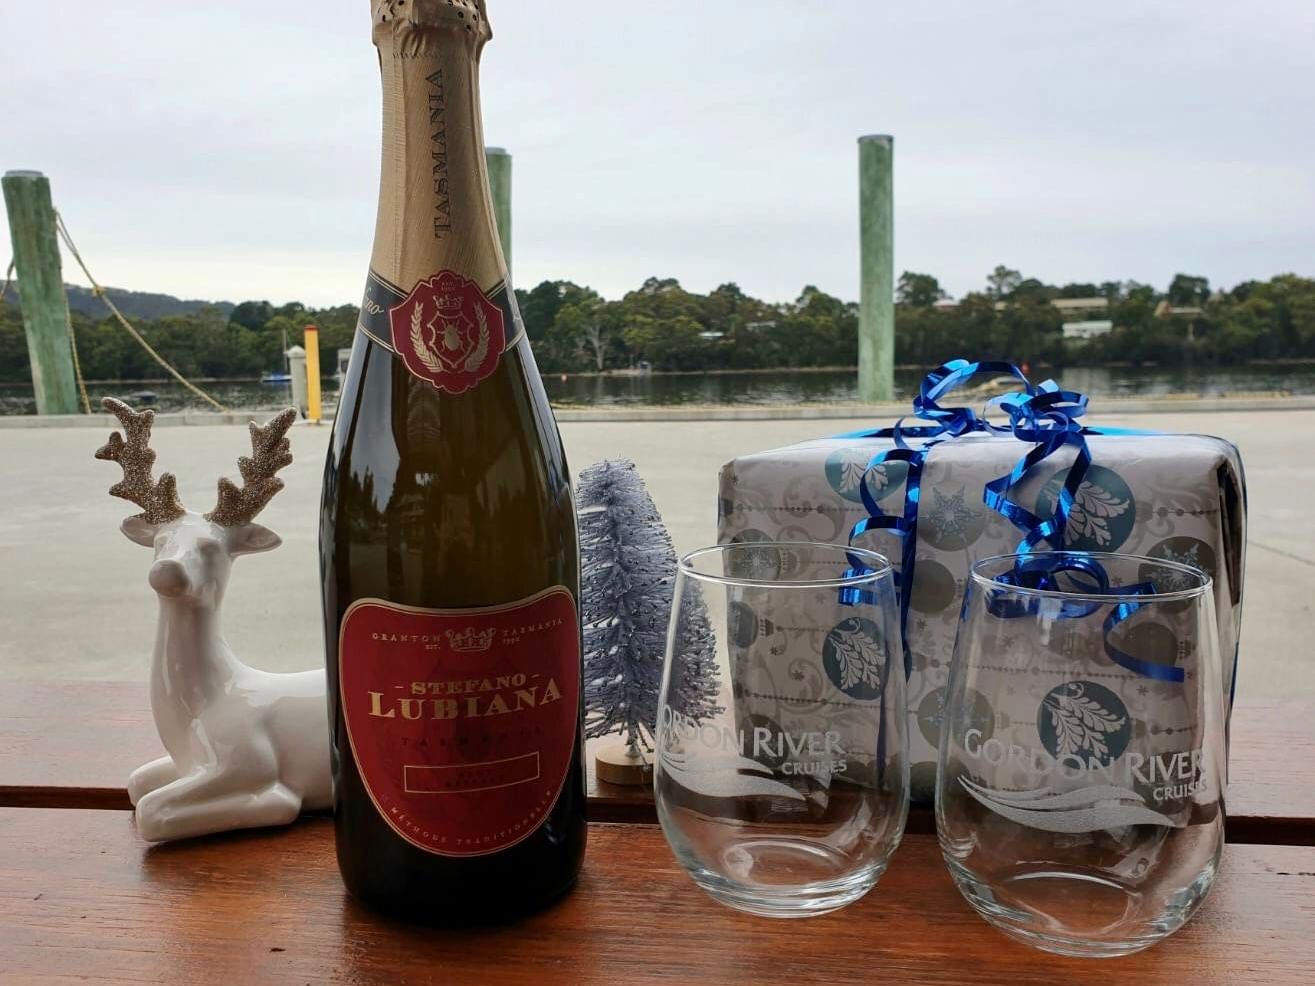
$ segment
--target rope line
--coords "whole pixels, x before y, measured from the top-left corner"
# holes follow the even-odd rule
[[[12,277],[15,267],[15,262],[12,258],[7,268],[3,285],[0,285],[0,301],[3,301],[10,285],[12,282]]]
[[[75,376],[79,390],[84,414],[90,415],[92,412],[86,385],[81,368],[75,333],[70,317],[69,326],[69,335]]]
[[[100,298],[123,327],[146,351],[155,361],[172,375],[178,382],[221,412],[228,411],[225,407],[203,390],[189,381],[154,349],[138,330],[133,327],[109,298],[104,288],[95,280],[74,244],[60,213],[56,209],[55,218],[57,231],[61,239],[85,275],[92,285],[93,293]],[[84,390],[84,403],[87,396]]]

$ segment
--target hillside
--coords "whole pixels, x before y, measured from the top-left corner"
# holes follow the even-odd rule
[[[165,316],[194,313],[204,308],[213,307],[226,317],[234,307],[232,302],[182,299],[167,294],[135,291],[111,287],[105,289],[111,300],[128,318],[153,319]],[[82,312],[98,319],[106,316],[108,311],[102,300],[96,297],[89,288],[65,284],[70,310]],[[12,287],[9,302],[17,305],[16,293]]]

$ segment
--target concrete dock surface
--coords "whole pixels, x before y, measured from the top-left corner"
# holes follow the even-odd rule
[[[0,428],[0,679],[146,680],[155,633],[156,597],[145,580],[151,553],[118,533],[119,522],[137,509],[105,492],[119,477],[118,467],[92,458],[108,431],[84,426]],[[1249,535],[1238,695],[1315,698],[1315,420],[1315,410],[1275,401],[1272,410],[1092,414],[1091,424],[1216,434],[1235,442],[1242,450],[1249,489]],[[893,423],[883,416],[847,419],[618,421],[571,417],[560,424],[573,471],[606,457],[634,458],[681,552],[715,541],[717,473],[722,464],[737,455],[864,427]],[[315,667],[323,662],[317,557],[317,514],[323,461],[330,427],[299,424],[291,433],[295,462],[281,473],[287,484],[259,518],[284,538],[281,548],[236,562],[225,606],[224,633],[235,652],[252,665],[278,671]],[[192,509],[210,509],[218,475],[236,475],[236,458],[249,450],[245,428],[219,424],[156,428],[157,471],[175,472],[183,499]]]

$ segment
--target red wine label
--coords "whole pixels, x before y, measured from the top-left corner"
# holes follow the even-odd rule
[[[377,809],[398,834],[420,849],[446,856],[482,855],[510,847],[533,833],[548,816],[567,777],[579,725],[580,675],[579,627],[574,599],[565,588],[556,587],[512,604],[477,609],[433,610],[405,607],[377,599],[362,599],[350,606],[341,624],[339,647],[340,700],[352,749],[362,780]]]
[[[403,301],[389,310],[392,347],[414,375],[433,384],[438,389],[455,394],[465,393],[494,372],[506,342],[503,313],[474,282],[452,271],[444,270],[416,284]]]

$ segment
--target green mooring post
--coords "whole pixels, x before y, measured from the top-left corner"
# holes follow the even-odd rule
[[[893,371],[894,359],[893,139],[889,134],[859,137],[860,223],[860,252],[861,280],[858,347],[860,399],[866,402],[889,401],[894,399]]]
[[[511,189],[512,157],[505,149],[496,147],[485,147],[485,154],[496,223],[504,257],[509,273],[512,266],[512,234]]]
[[[14,261],[38,414],[73,414],[79,411],[71,351],[69,313],[64,289],[49,180],[38,171],[8,171],[0,181],[9,221]]]

